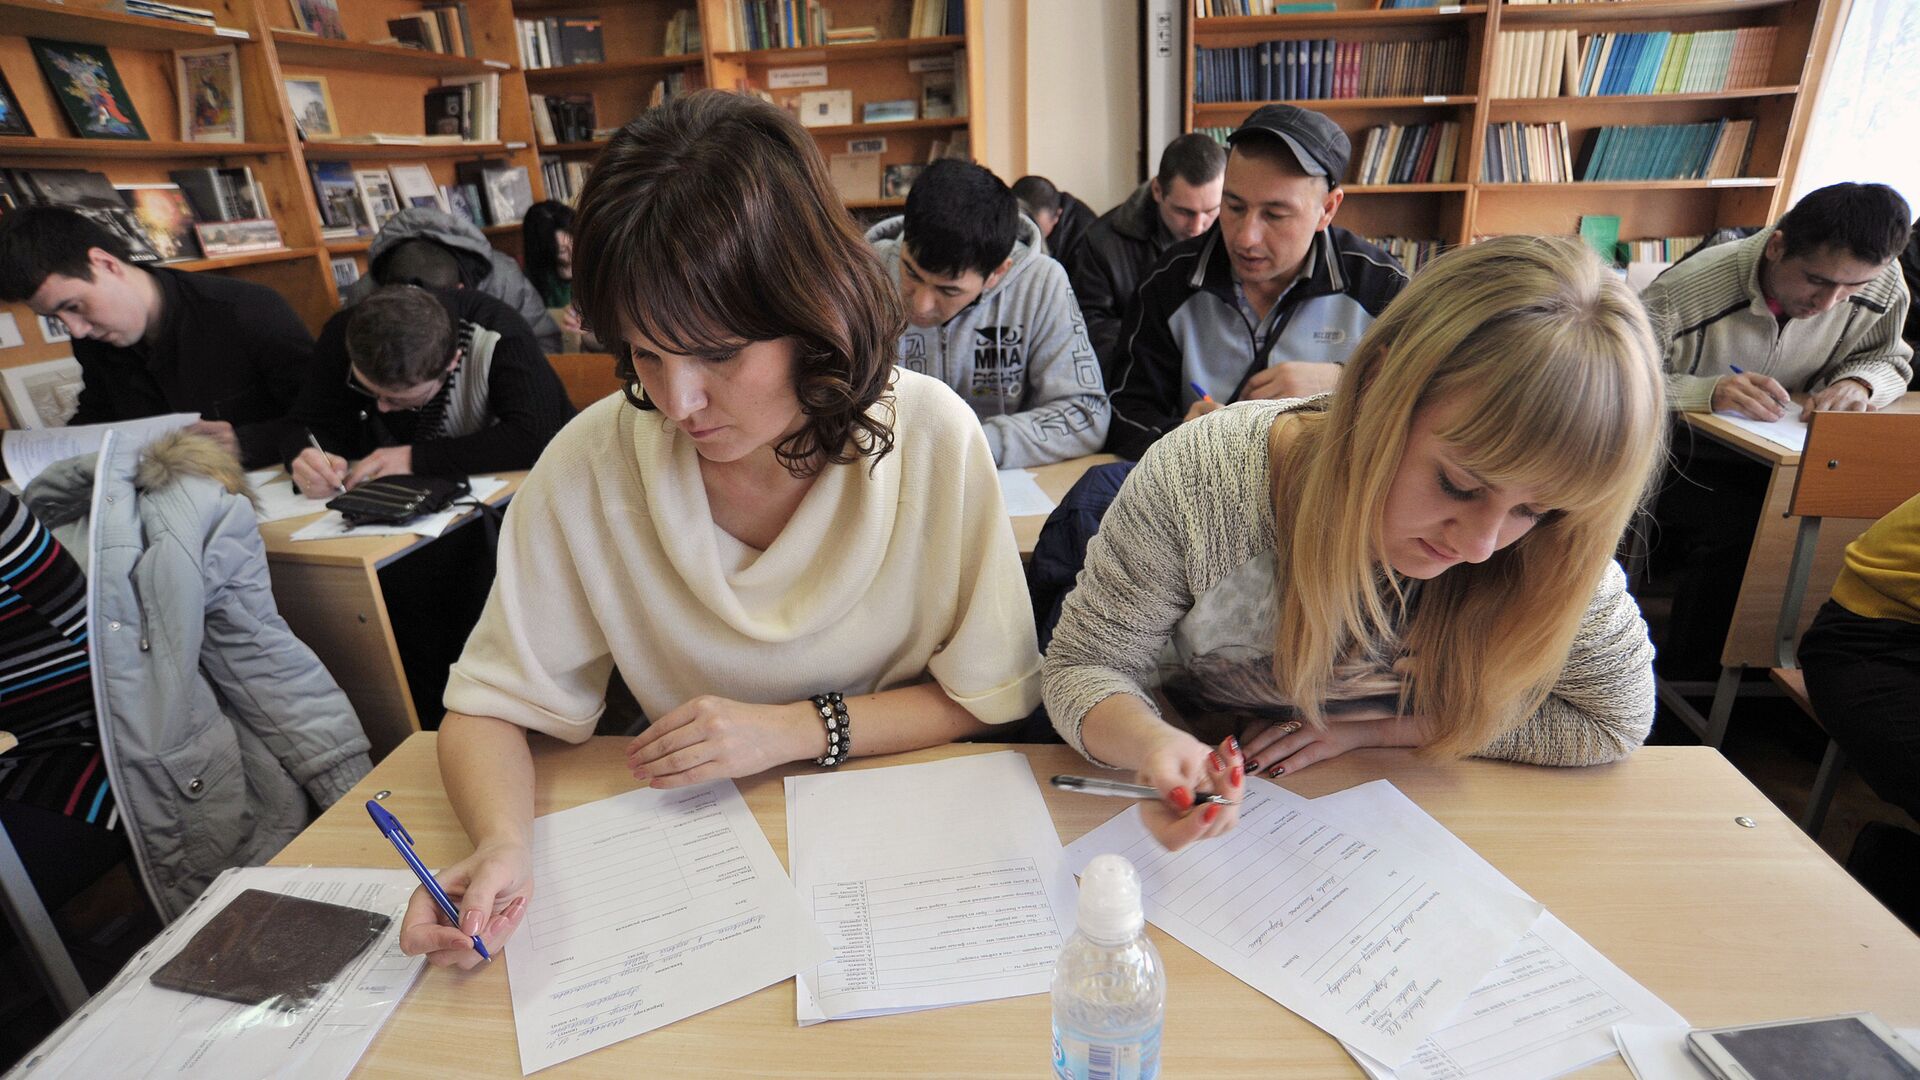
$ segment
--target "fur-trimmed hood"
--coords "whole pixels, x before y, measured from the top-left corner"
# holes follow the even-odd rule
[[[131,466],[131,475],[126,478],[137,493],[162,491],[190,477],[209,479],[228,492],[256,501],[239,460],[210,438],[180,430],[155,439],[134,456],[116,452],[113,459]],[[65,460],[48,467],[28,486],[25,496],[35,515],[50,528],[59,528],[88,513],[99,456],[85,456]]]

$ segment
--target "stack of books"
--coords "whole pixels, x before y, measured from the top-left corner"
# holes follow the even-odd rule
[[[1456,121],[1410,125],[1389,124],[1367,128],[1362,154],[1354,168],[1353,183],[1363,185],[1452,183],[1461,127]]]
[[[1465,66],[1465,40],[1457,36],[1443,39],[1387,42],[1340,41],[1332,39],[1279,40],[1234,48],[1196,48],[1195,99],[1202,103],[1336,99],[1459,94]]]
[[[592,141],[596,127],[594,94],[529,94],[537,141],[544,146]]]
[[[499,74],[490,72],[482,75],[444,77],[439,88],[427,91],[424,99],[425,129],[428,138],[452,136],[461,141],[491,143],[499,142]]]
[[[128,14],[211,28],[215,26],[214,14],[211,10],[184,6],[157,0],[126,0],[125,9]]]
[[[1497,123],[1488,126],[1483,166],[1483,178],[1490,183],[1551,182],[1569,182],[1575,177],[1565,122],[1543,124]]]
[[[1399,237],[1386,236],[1382,237],[1365,237],[1368,241],[1395,258],[1410,275],[1418,271],[1448,248],[1439,240],[1421,240]]]
[[[388,19],[386,24],[396,43],[428,51],[471,57],[475,55],[466,3],[428,5],[422,11]]]
[[[866,25],[865,26],[838,28],[828,27],[825,34],[825,45],[858,44],[879,41],[879,34],[876,26]]]
[[[1755,126],[1751,119],[1722,119],[1708,122],[1685,124],[1605,127],[1592,132],[1581,154],[1580,179],[1590,181],[1721,179],[1743,176]]]
[[[1684,33],[1658,32],[1593,34],[1582,37],[1575,29],[1501,33],[1494,80],[1494,96],[1502,98],[1707,93],[1764,86],[1778,33],[1775,26]]]
[[[598,18],[569,16],[549,16],[544,18],[514,19],[522,69],[533,70],[605,61],[602,21]],[[697,20],[694,33],[697,39]]]

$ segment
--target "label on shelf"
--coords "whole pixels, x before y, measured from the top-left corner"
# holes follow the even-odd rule
[[[525,150],[528,146],[527,142],[516,141],[504,143],[506,150]]]
[[[1746,182],[1746,178],[1738,177],[1732,178],[1709,178],[1709,184],[1713,186],[1727,186],[1740,185]]]
[[[1423,103],[1432,103],[1441,104],[1445,103],[1447,99],[1446,95],[1426,95],[1422,97]]]
[[[245,29],[230,27],[216,26],[213,28],[216,36],[245,40],[251,40],[251,33]]]
[[[1459,14],[1462,10],[1462,5],[1445,5],[1437,8],[1438,15],[1446,15]]]
[[[511,64],[505,61],[494,59],[483,59],[483,64],[488,67],[503,70],[511,70]]]
[[[786,89],[827,85],[828,79],[827,68],[825,64],[775,68],[769,68],[767,73],[769,89]]]
[[[910,58],[908,64],[908,72],[916,74],[937,71],[948,71],[954,69],[954,56],[951,52],[946,54],[915,57]]]

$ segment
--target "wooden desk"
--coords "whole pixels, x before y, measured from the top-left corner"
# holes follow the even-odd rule
[[[1704,747],[1652,747],[1617,765],[1585,769],[1550,769],[1481,761],[1429,764],[1400,749],[1355,752],[1288,778],[1288,787],[1312,797],[1385,776],[1604,953],[1697,1025],[1871,1010],[1896,1027],[1920,1022],[1920,941],[1859,887],[1717,753]],[[554,1076],[766,1077],[1039,1076],[1050,1057],[1050,1007],[1045,995],[796,1028],[791,979],[695,1017],[557,1066]],[[1332,1039],[1155,929],[1171,987],[1163,1048],[1164,1074],[1170,1077],[1282,1075],[1319,1078],[1363,1076]],[[519,1076],[505,965],[508,960],[471,975],[428,969],[373,1043],[356,1076],[413,1078],[457,1069],[462,1075]],[[363,802],[385,788],[429,866],[465,858],[471,847],[441,793],[432,732],[414,736],[273,861],[280,864],[397,866],[392,850],[367,820]],[[595,739],[574,748],[536,737],[537,813],[544,814],[630,790],[618,738]],[[738,782],[782,862],[787,844],[781,779],[797,766]],[[1064,794],[1042,787],[1060,838],[1069,843],[1124,807],[1113,801]],[[1023,746],[1037,778],[1089,768],[1072,750],[1057,746]],[[1007,748],[978,745],[947,747],[843,766],[856,769]],[[1625,1064],[1614,1058],[1579,1075],[1627,1078]],[[1750,830],[1734,823],[1741,814],[1758,823]]]
[[[321,515],[317,514],[261,524],[277,607],[292,629],[322,660],[353,704],[372,745],[375,761],[422,728],[378,575],[382,569],[434,542],[418,535],[358,537],[296,542],[290,536]],[[526,472],[499,473],[509,484],[489,502],[499,506],[516,491]],[[472,524],[477,516],[471,511],[448,528],[448,534]]]
[[[1096,466],[1121,460],[1112,454],[1096,454],[1049,465],[1031,468],[1041,489],[1057,504],[1086,471]],[[1010,517],[1023,562],[1030,560],[1047,515],[1027,515]]]

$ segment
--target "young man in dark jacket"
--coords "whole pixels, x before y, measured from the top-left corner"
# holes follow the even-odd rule
[[[473,289],[429,290],[410,285],[387,286],[327,322],[317,343],[313,372],[292,414],[299,433],[283,447],[296,485],[315,499],[384,475],[411,474],[449,476],[530,468],[553,435],[575,414],[563,388],[523,319],[499,300]],[[320,442],[325,452],[307,445],[308,431]]]
[[[1125,321],[1133,309],[1138,286],[1170,245],[1205,234],[1219,214],[1226,155],[1220,143],[1205,134],[1191,133],[1175,139],[1163,152],[1156,176],[1138,188],[1125,202],[1102,215],[1088,231],[1067,271],[1088,326],[1088,332],[1110,384],[1118,377],[1118,344]]]
[[[1011,187],[1022,211],[1038,226],[1045,241],[1045,253],[1066,266],[1075,255],[1097,216],[1088,205],[1068,192],[1060,191],[1045,177],[1030,175],[1019,179]]]
[[[1135,460],[1167,430],[1233,400],[1302,397],[1330,390],[1365,330],[1405,285],[1407,277],[1393,257],[1331,222],[1344,196],[1338,182],[1349,164],[1350,142],[1333,120],[1289,105],[1269,105],[1255,111],[1230,137],[1220,217],[1206,234],[1170,247],[1138,290],[1137,308],[1123,331],[1124,360],[1112,391],[1113,418],[1107,449]]]
[[[198,412],[202,418],[188,430],[208,436],[251,468],[276,462],[287,413],[297,396],[312,357],[313,339],[285,299],[270,288],[209,272],[190,273],[159,266],[144,268],[133,265],[122,242],[82,215],[60,206],[17,208],[0,221],[0,302],[25,301],[37,315],[57,319],[69,330],[84,382],[73,425],[129,420],[178,412]]]

